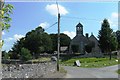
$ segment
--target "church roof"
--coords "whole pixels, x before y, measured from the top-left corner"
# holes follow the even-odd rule
[[[75,26],[78,27],[83,27],[83,26],[80,22]]]
[[[98,44],[98,41],[96,37],[92,34],[91,35],[89,38],[90,41],[93,41]]]
[[[86,44],[88,41],[88,37],[87,39],[84,35],[78,36],[80,35],[76,35],[72,40],[73,43],[85,42]]]

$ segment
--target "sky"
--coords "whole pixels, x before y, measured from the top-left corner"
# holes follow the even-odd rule
[[[59,11],[61,16],[60,21],[60,32],[63,33],[67,34],[71,39],[76,36],[76,26],[79,22],[83,25],[84,35],[86,34],[84,33],[89,33],[89,37],[90,36],[92,32],[97,38],[98,34],[99,29],[100,31],[102,21],[103,21],[105,18],[109,20],[110,26],[115,32],[118,28],[118,3],[117,1],[115,2],[58,2]],[[38,27],[39,26],[41,26],[46,30],[44,31],[50,34],[53,33],[57,33],[57,24],[53,25],[53,24],[57,22],[57,15],[58,11],[57,9],[56,2],[8,2],[5,4],[12,4],[14,7],[13,13],[11,16],[12,19],[11,24],[9,31],[3,31],[2,34],[3,35],[2,38],[4,40],[4,44],[2,50],[6,50],[6,51],[10,50],[14,43],[21,38],[24,37],[27,32],[32,30]]]

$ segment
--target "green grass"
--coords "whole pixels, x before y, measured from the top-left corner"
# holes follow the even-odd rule
[[[112,58],[112,60],[109,60],[109,58],[73,58],[65,61],[61,61],[61,63],[60,61],[61,65],[69,66],[73,66],[75,61],[78,60],[80,61],[81,65],[81,67],[90,68],[103,67],[114,65],[118,64],[118,63],[115,58]]]
[[[33,63],[40,62],[44,62],[52,60],[51,59],[47,57],[41,57],[41,58],[30,60],[28,61],[32,61]]]
[[[118,68],[117,73],[120,74],[120,69],[119,70]]]
[[[60,67],[60,73],[67,73],[67,71],[62,67]]]

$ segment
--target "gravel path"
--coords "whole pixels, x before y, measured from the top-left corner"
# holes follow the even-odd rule
[[[66,66],[62,66],[66,69],[64,70],[67,70],[67,73],[66,78],[118,78],[118,73],[117,75],[116,70],[118,70],[118,65],[113,65],[115,66],[111,66],[102,68],[84,68],[76,67]]]

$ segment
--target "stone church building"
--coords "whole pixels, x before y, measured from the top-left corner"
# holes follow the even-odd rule
[[[69,53],[73,53],[73,49],[71,49],[75,47],[73,46],[78,46],[75,48],[78,48],[78,53],[83,54],[85,54],[86,53],[85,46],[89,44],[89,42],[92,42],[90,41],[94,42],[94,47],[92,49],[92,53],[100,53],[101,50],[100,49],[98,45],[99,45],[97,38],[92,34],[91,34],[90,38],[88,34],[85,35],[87,36],[84,36],[83,31],[83,25],[80,23],[79,22],[76,26],[76,36],[71,40],[69,48]]]

